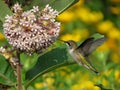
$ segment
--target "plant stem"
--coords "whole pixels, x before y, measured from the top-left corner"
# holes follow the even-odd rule
[[[17,75],[18,85],[18,89],[16,90],[22,90],[21,79],[21,67],[18,63],[17,68]]]
[[[17,54],[18,59],[17,66],[17,79],[18,83],[17,90],[22,90],[22,86],[21,73],[21,68],[20,57],[20,53],[18,51]]]

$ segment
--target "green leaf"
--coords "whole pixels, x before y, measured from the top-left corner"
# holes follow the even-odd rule
[[[51,7],[52,7],[58,11],[60,12],[58,13],[61,13],[68,8],[79,1],[80,0],[54,0],[50,3]]]
[[[9,8],[3,1],[4,0],[0,0],[0,19],[3,23],[5,19],[6,14],[7,15],[12,15],[12,12]]]
[[[46,5],[48,4],[60,13],[67,9],[68,8],[72,5],[78,2],[80,0],[32,0],[29,6],[25,6],[24,9],[29,9],[33,7],[34,6],[39,6],[40,10],[41,9]]]
[[[8,62],[6,61],[4,57],[0,55],[0,70],[1,68],[0,73],[0,84],[6,85],[10,85],[10,86],[14,85],[14,84],[16,80],[16,75],[15,77],[14,72],[12,68]]]
[[[104,35],[97,33],[93,34],[92,37],[96,38],[94,39],[105,37]]]
[[[57,48],[53,49],[52,51],[50,51],[43,55],[39,57],[37,63],[36,64],[32,69],[28,70],[25,77],[26,77],[26,80],[30,80],[28,83],[29,86],[29,82],[30,83],[35,79],[41,75],[48,72],[61,66],[69,65],[70,64],[74,63],[74,62],[67,52],[68,51],[64,48]]]

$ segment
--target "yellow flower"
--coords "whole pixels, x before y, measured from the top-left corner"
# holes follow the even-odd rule
[[[35,86],[35,88],[39,89],[37,88],[42,88],[44,86],[43,83],[37,83],[33,86]]]
[[[62,36],[61,37],[60,39],[65,41],[69,40],[73,40],[77,42],[78,42],[82,39],[84,39],[88,37],[89,35],[89,33],[87,29],[79,30],[81,29],[78,29],[74,30],[72,34],[66,34]]]
[[[52,78],[46,78],[46,82],[48,86],[51,86],[54,82],[55,80]]]
[[[84,4],[84,0],[79,0],[76,4],[71,7],[72,9],[74,7],[75,8],[79,7]]]
[[[108,45],[109,50],[112,50],[118,53],[119,52],[119,48],[118,45],[117,45],[115,40],[110,38],[108,38],[107,42],[106,40],[107,47]]]
[[[120,7],[111,7],[110,9],[112,13],[117,15],[120,14]]]
[[[109,69],[111,70],[107,70],[105,73],[106,76],[108,76],[112,73],[113,69]]]
[[[106,51],[110,50],[109,49],[106,43],[104,43],[104,44],[98,47],[97,50],[97,51],[101,52]]]
[[[66,72],[62,71],[60,71],[61,76],[64,77],[66,76]]]
[[[91,12],[89,8],[85,7],[80,7],[82,8],[78,8],[76,11],[76,14],[80,20],[81,20],[86,23],[91,24],[96,23],[103,19],[103,14],[100,12]]]
[[[82,90],[79,88],[79,84],[76,84],[72,86],[71,89],[72,90]]]
[[[94,86],[93,90],[101,90],[99,87],[95,86]]]
[[[117,53],[113,53],[111,56],[111,60],[115,63],[119,63],[120,62],[119,55]]]
[[[111,21],[105,21],[100,23],[99,23],[97,27],[98,32],[103,33],[107,33],[112,30],[110,29],[113,28],[114,25],[113,24]]]
[[[62,22],[68,22],[72,21],[75,17],[73,12],[67,11],[64,12],[57,17],[57,21],[58,20]]]
[[[71,89],[72,90],[84,90],[82,89],[89,90],[100,90],[100,88],[96,86],[94,86],[94,83],[90,81],[84,81],[83,83],[79,83],[72,86]]]
[[[115,76],[115,80],[119,82],[120,82],[120,70],[116,70],[114,76]]]
[[[103,19],[103,14],[100,12],[91,12],[88,17],[89,17],[89,22],[90,24],[99,22],[100,21]]]
[[[77,34],[78,35],[74,34],[66,34],[62,36],[61,35],[61,40],[68,41],[69,40],[73,40],[77,42],[80,41],[81,37],[81,36]]]
[[[75,29],[74,32],[75,35],[80,35],[81,37],[81,39],[85,39],[89,37],[89,30],[85,29]]]
[[[89,8],[83,7],[81,7],[77,9],[76,12],[77,17],[84,22],[88,23],[89,21],[89,16],[90,12]]]
[[[1,32],[0,34],[0,40],[4,40],[5,38],[3,34]]]
[[[82,88],[86,88],[89,89],[93,87],[94,86],[93,82],[89,81],[88,81],[84,82],[84,83]]]
[[[113,3],[116,4],[120,3],[120,0],[109,0]]]
[[[68,41],[69,40],[73,40],[74,39],[72,34],[66,34],[62,36],[61,35],[61,40]]]
[[[109,81],[108,81],[104,78],[102,79],[102,83],[105,87],[109,86]]]
[[[120,30],[118,30],[118,29],[114,27],[112,28],[111,29],[108,33],[108,37],[111,38],[116,39],[120,39]]]

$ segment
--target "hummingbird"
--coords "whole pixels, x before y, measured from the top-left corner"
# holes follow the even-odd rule
[[[93,51],[98,47],[104,43],[106,39],[106,37],[103,37],[95,40],[93,37],[87,39],[80,45],[78,47],[76,42],[72,40],[64,41],[62,42],[66,43],[66,44],[68,47],[68,51],[73,58],[78,64],[83,66],[90,70],[91,70],[97,74],[99,73],[96,69],[91,63],[88,57],[92,52]]]

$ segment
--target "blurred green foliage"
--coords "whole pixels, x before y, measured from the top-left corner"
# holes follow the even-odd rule
[[[60,14],[56,20],[61,21],[62,26],[61,27],[60,39],[65,40],[71,40],[71,39],[79,43],[80,42],[86,39],[96,33],[99,33],[104,35],[108,37],[108,40],[101,46],[95,51],[94,51],[90,57],[91,60],[96,68],[100,71],[100,75],[96,75],[82,67],[78,65],[73,65],[60,68],[44,75],[43,74],[43,78],[35,81],[38,83],[34,83],[35,87],[39,89],[42,88],[44,89],[47,88],[55,90],[62,90],[60,89],[67,90],[107,90],[111,89],[115,90],[119,90],[120,86],[119,87],[120,81],[120,65],[119,67],[120,59],[119,60],[120,52],[120,46],[119,48],[120,42],[120,1],[118,0],[98,0],[100,1],[92,0],[80,0],[77,4],[73,6],[66,11]],[[94,85],[95,84],[96,84],[100,87],[94,86]],[[100,86],[102,83],[102,87]]]

